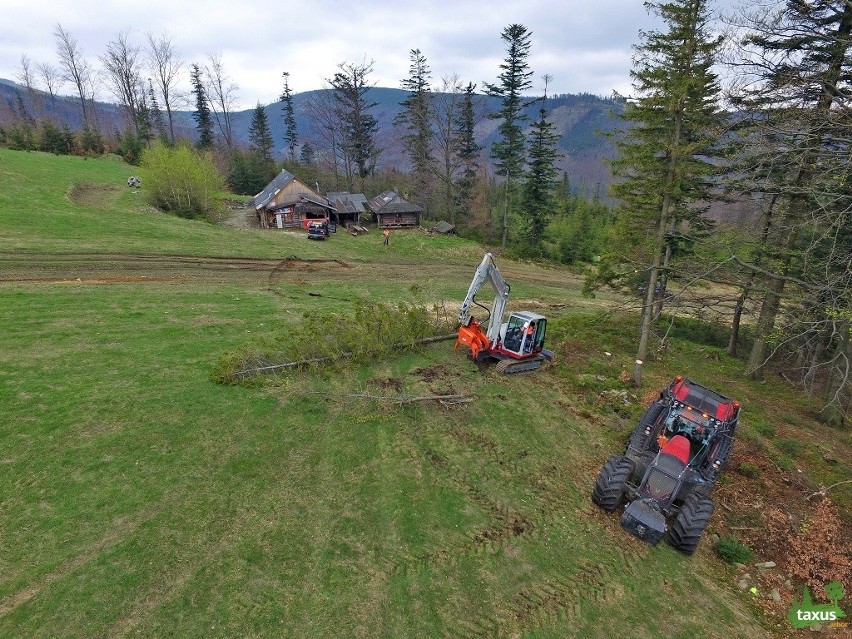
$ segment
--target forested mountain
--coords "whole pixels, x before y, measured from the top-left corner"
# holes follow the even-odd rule
[[[612,156],[613,146],[599,133],[614,131],[620,124],[615,114],[622,106],[619,102],[587,94],[561,95],[547,99],[546,108],[561,137],[558,149],[566,155],[559,162],[560,169],[566,171],[573,186],[584,194],[606,193],[611,177],[605,159]],[[22,116],[22,107],[30,118],[48,117],[73,129],[82,128],[78,98],[63,96],[52,97],[40,91],[29,92],[23,87],[11,81],[0,79],[0,126]],[[407,164],[393,122],[407,93],[401,89],[375,87],[368,92],[368,99],[377,104],[373,111],[379,123],[377,138],[381,151],[379,167],[406,170]],[[319,148],[320,131],[310,112],[310,101],[320,99],[327,89],[294,94],[293,103],[300,141],[310,140],[314,148]],[[497,121],[488,119],[488,113],[496,110],[497,98],[478,95],[477,141],[484,149],[484,157],[496,137]],[[120,107],[114,104],[98,102],[95,107],[99,125],[105,135],[110,135],[125,128]],[[281,101],[266,106],[268,121],[276,146],[276,154],[282,158],[284,153],[284,123]],[[237,141],[247,144],[253,108],[233,113],[233,127]],[[195,136],[195,123],[190,110],[177,112],[176,122],[181,135]],[[536,117],[540,102],[526,109],[532,120]]]

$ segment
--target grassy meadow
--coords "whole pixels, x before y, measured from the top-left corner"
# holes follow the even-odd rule
[[[151,210],[125,182],[136,170],[116,160],[64,157],[0,150],[0,637],[716,637],[767,637],[784,627],[736,586],[736,580],[705,539],[695,557],[683,557],[665,544],[650,549],[620,530],[617,516],[602,514],[588,499],[594,479],[607,456],[618,453],[651,391],[683,372],[743,401],[748,445],[769,455],[781,453],[751,424],[802,427],[810,434],[794,463],[809,465],[819,482],[848,479],[849,436],[831,438],[812,421],[812,406],[791,395],[779,378],[755,386],[740,376],[741,363],[684,332],[661,360],[649,363],[642,392],[626,387],[618,375],[632,364],[634,317],[604,314],[614,297],[581,298],[581,276],[567,269],[501,260],[499,266],[512,285],[512,308],[531,308],[550,317],[549,345],[557,352],[556,364],[533,375],[507,379],[479,369],[448,341],[364,365],[292,374],[245,387],[212,384],[209,373],[223,354],[262,337],[292,330],[316,340],[304,312],[348,313],[357,302],[423,302],[453,316],[485,249],[464,240],[412,231],[394,233],[385,248],[378,233],[311,243],[300,233],[245,230],[174,218]],[[398,405],[393,397],[462,393],[473,400],[453,407],[425,401]],[[829,447],[840,463],[822,463],[821,447]],[[783,409],[765,402],[766,396],[785,398]],[[725,523],[718,510],[710,530]]]

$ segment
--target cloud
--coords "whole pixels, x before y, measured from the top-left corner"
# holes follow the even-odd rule
[[[209,52],[221,54],[225,71],[239,87],[239,99],[242,109],[276,101],[282,90],[281,72],[290,71],[290,87],[295,93],[320,88],[341,62],[376,61],[371,80],[380,86],[397,87],[408,72],[410,49],[419,48],[427,57],[433,73],[433,85],[442,77],[457,73],[463,82],[495,82],[506,47],[499,34],[510,23],[522,23],[533,33],[530,62],[538,93],[543,73],[552,75],[551,93],[587,92],[607,95],[614,89],[628,93],[631,46],[637,41],[639,28],[650,28],[656,23],[639,2],[627,3],[622,0],[568,0],[558,3],[547,0],[510,1],[384,0],[315,0],[299,2],[260,0],[217,0],[189,4],[163,0],[147,0],[144,5],[126,0],[62,0],[48,4],[19,0],[5,0],[4,21],[0,25],[0,77],[14,79],[24,52],[35,62],[57,63],[53,30],[57,22],[72,34],[93,66],[99,66],[98,57],[118,32],[130,29],[130,40],[143,47],[146,33],[171,35],[175,49],[186,62],[203,64]],[[189,89],[187,72],[183,89]]]

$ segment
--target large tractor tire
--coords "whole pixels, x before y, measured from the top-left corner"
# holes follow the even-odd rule
[[[715,509],[715,505],[712,499],[703,495],[693,493],[688,496],[683,505],[681,510],[671,528],[668,535],[668,542],[676,549],[688,555],[693,555]]]
[[[612,456],[606,462],[596,481],[592,494],[592,501],[608,512],[615,510],[620,504],[623,498],[627,482],[631,475],[634,467],[633,461],[626,457],[618,456]]]
[[[666,405],[657,401],[647,408],[630,438],[628,446],[637,453],[647,451],[653,436],[645,436],[644,431],[646,426],[651,426],[652,430],[657,421],[666,408]]]

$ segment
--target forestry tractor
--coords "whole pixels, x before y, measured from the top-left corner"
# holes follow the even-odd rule
[[[623,455],[609,457],[597,479],[592,494],[593,501],[606,511],[613,511],[624,501],[628,501],[620,524],[633,535],[654,546],[665,536],[670,544],[683,553],[690,555],[694,553],[715,508],[710,494],[730,456],[739,417],[740,404],[682,376],[677,376],[644,413],[631,437]]]
[[[464,345],[470,347],[470,357],[479,363],[496,362],[495,370],[501,374],[508,375],[526,373],[536,370],[546,361],[552,361],[553,353],[544,348],[547,321],[544,316],[526,311],[517,311],[510,314],[507,322],[502,321],[508,302],[510,287],[495,264],[491,253],[487,253],[476,270],[465,299],[460,308],[458,337],[455,346]],[[485,283],[490,283],[496,294],[490,309],[476,301],[476,294]],[[487,325],[484,331],[481,322],[471,315],[471,309],[475,304],[487,312]]]

